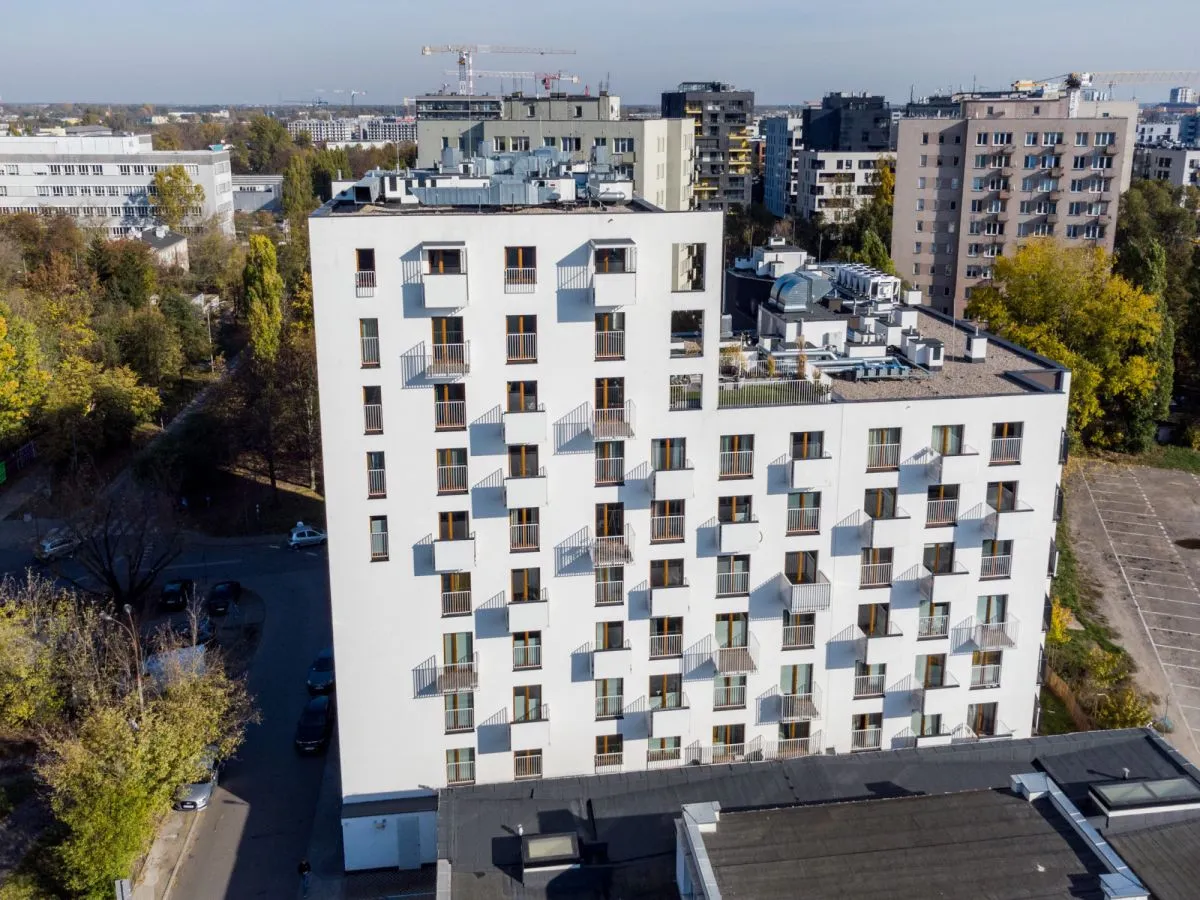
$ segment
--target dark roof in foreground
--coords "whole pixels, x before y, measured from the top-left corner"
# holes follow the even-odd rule
[[[1146,828],[1136,831],[1111,834],[1106,836],[1117,852],[1131,866],[1151,892],[1154,900],[1193,900],[1200,895],[1200,821],[1185,821]]]
[[[1006,791],[987,790],[851,803],[722,814],[715,832],[703,837],[723,900],[840,900],[845,897],[914,900],[943,897],[1020,898],[1071,898],[1089,900],[1103,898],[1098,875],[1107,871],[1089,847],[1053,809],[1048,798],[1030,802]]]
[[[492,898],[658,898],[675,896],[675,821],[685,803],[720,802],[723,817],[745,809],[1007,789],[1012,775],[1044,770],[1076,805],[1086,803],[1089,785],[1123,778],[1125,768],[1132,779],[1199,777],[1195,769],[1150,730],[1124,730],[786,760],[672,769],[452,788],[440,793],[438,821],[439,857],[450,861],[455,900],[488,900]],[[552,873],[522,873],[519,826],[526,835],[570,832],[579,835],[585,866]]]

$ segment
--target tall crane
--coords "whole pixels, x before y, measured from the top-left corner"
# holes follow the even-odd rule
[[[475,83],[474,57],[479,54],[488,53],[500,53],[530,55],[574,55],[576,51],[546,48],[503,46],[495,45],[458,44],[454,45],[426,45],[421,47],[421,55],[428,56],[438,53],[449,53],[456,54],[458,58],[458,95],[470,95],[475,93]]]
[[[477,80],[490,79],[512,79],[515,91],[518,80],[523,82],[526,79],[533,79],[538,76],[533,71],[495,71],[475,70],[472,77]],[[445,70],[444,74],[452,75],[457,74],[457,70]]]
[[[570,74],[560,70],[553,73],[539,73],[538,77],[545,91],[549,93],[562,82],[567,82],[571,84],[578,84],[581,80],[578,75]]]

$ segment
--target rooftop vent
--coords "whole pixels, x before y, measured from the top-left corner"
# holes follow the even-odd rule
[[[966,358],[971,362],[984,362],[986,358],[987,346],[988,342],[986,336],[980,335],[977,329],[975,334],[968,335],[966,339]]]

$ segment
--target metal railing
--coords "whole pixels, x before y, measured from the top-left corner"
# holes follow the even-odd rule
[[[468,491],[468,467],[464,465],[442,465],[437,467],[438,494],[461,493]]]
[[[465,401],[457,400],[450,401],[435,401],[435,429],[442,430],[448,430],[465,429],[466,425],[465,408]]]
[[[781,721],[806,721],[820,717],[819,706],[820,699],[819,692],[814,684],[806,693],[784,694],[780,695],[781,705]]]
[[[539,550],[539,522],[530,524],[522,524],[510,525],[510,550],[516,551],[521,550]]]
[[[433,377],[455,377],[469,374],[469,343],[434,343],[432,347],[432,353],[426,357],[426,375]]]
[[[533,703],[528,703],[523,707],[514,706],[512,724],[519,724],[549,722],[549,704],[538,701]]]
[[[822,733],[819,731],[807,737],[781,739],[775,742],[773,748],[768,744],[767,758],[785,759],[801,757],[821,752]]]
[[[851,736],[852,737],[851,746],[851,751],[878,750],[881,746],[881,742],[882,728],[868,728],[864,729],[853,730]]]
[[[884,586],[891,584],[893,563],[879,563],[861,564],[860,579],[860,587],[866,587]]]
[[[623,581],[595,582],[595,604],[599,606],[610,605],[619,605],[624,602]]]
[[[597,772],[608,769],[620,768],[623,764],[623,752],[614,752],[616,753],[595,754],[595,768]]]
[[[714,649],[712,657],[717,672],[723,674],[737,674],[755,672],[757,668],[757,660],[760,654],[758,642],[754,634],[747,632],[745,645],[735,646],[719,646]]]
[[[532,267],[506,267],[504,274],[505,293],[531,293],[535,289],[537,281],[537,269]]]
[[[532,333],[512,333],[507,335],[507,362],[535,362],[537,358],[537,332]]]
[[[900,443],[894,443],[868,444],[867,469],[893,469],[898,467],[900,454]]]
[[[449,733],[473,730],[474,726],[474,710],[471,706],[467,708],[451,709],[445,709],[445,731]]]
[[[753,475],[753,464],[754,450],[740,450],[738,451],[723,451],[719,453],[719,477],[724,478],[749,477]]]
[[[380,363],[379,348],[379,337],[367,336],[360,337],[361,347],[361,367],[378,367]]]
[[[716,596],[733,596],[749,594],[749,571],[732,571],[730,572],[717,572]]]
[[[451,616],[466,615],[471,613],[471,590],[443,591],[441,595],[441,604],[442,616]]]
[[[655,749],[647,749],[647,764],[648,768],[658,767],[680,762],[682,757],[682,752],[680,747],[671,747],[673,748]]]
[[[697,748],[697,755],[693,761],[702,765],[709,765],[751,761],[748,757],[748,745],[744,743],[727,743]],[[760,742],[756,738],[755,747]]]
[[[477,654],[473,654],[470,660],[465,660],[444,665],[436,669],[437,685],[440,693],[456,693],[477,688]]]
[[[787,510],[787,531],[788,535],[801,534],[813,534],[819,532],[821,507],[806,507],[804,508],[793,508]]]
[[[718,385],[718,408],[744,408],[818,404],[831,402],[831,392],[829,388],[801,378],[749,379],[734,378],[728,379],[723,378]]]
[[[987,665],[976,665],[971,667],[971,688],[991,688],[1000,686],[1001,664],[989,664]]]
[[[373,269],[369,271],[357,271],[355,274],[355,280],[356,296],[361,297],[367,297],[374,296],[376,285],[376,273]]]
[[[622,715],[623,701],[623,695],[606,695],[595,697],[595,714],[597,719],[620,717]]]
[[[863,675],[855,676],[854,685],[854,698],[879,696],[883,694],[885,689],[885,674]]]
[[[514,756],[514,779],[542,778],[542,757],[540,753]]]
[[[1022,443],[1022,437],[1008,437],[1006,438],[993,438],[991,442],[990,464],[1007,464],[1020,462]]]
[[[632,401],[626,401],[622,406],[607,408],[598,408],[593,411],[593,436],[597,438],[609,438],[632,437],[634,433],[634,414],[635,408]]]
[[[542,658],[542,648],[540,644],[531,644],[527,645],[513,645],[513,669],[540,668]]]
[[[651,543],[683,541],[685,532],[685,517],[681,515],[671,515],[667,516],[651,516]]]
[[[613,330],[611,331],[596,331],[595,336],[595,360],[620,360],[625,358],[625,330]]]
[[[696,383],[688,383],[684,384],[669,384],[669,410],[677,411],[682,410],[697,410],[702,408],[702,384]]]
[[[814,647],[815,625],[783,625],[782,649],[805,649]]]
[[[934,616],[923,616],[918,619],[918,629],[917,638],[942,638],[948,636],[949,615],[936,615]]]
[[[368,498],[375,498],[385,497],[387,492],[386,487],[386,472],[384,468],[368,468]]]
[[[677,633],[650,635],[650,642],[649,657],[653,659],[677,657],[682,655],[682,633]]]
[[[384,532],[371,532],[371,539],[370,558],[373,560],[386,560],[389,558],[388,541],[388,534],[385,530]]]
[[[883,620],[877,620],[874,626],[870,629],[861,627],[862,636],[868,639],[875,639],[902,636],[902,632],[897,624],[890,618]]]
[[[364,403],[364,432],[367,434],[379,434],[383,433],[382,411],[382,405],[375,403]]]
[[[475,769],[474,760],[451,763],[447,763],[447,783],[451,785],[469,784],[473,784],[475,780]]]
[[[615,484],[620,484],[624,482],[624,457],[612,457],[608,458],[595,458],[595,481],[596,485]]]
[[[592,542],[592,554],[595,566],[609,566],[622,565],[632,562],[632,548],[634,537],[632,527],[626,524],[623,534],[596,537]]]
[[[1010,616],[1004,621],[975,624],[973,640],[977,647],[984,649],[997,649],[1015,646],[1017,639],[1018,623],[1015,617]]]
[[[927,525],[942,525],[955,524],[957,519],[958,505],[958,499],[948,499],[944,500],[927,500]]]
[[[982,556],[980,578],[996,578],[1009,577],[1011,573],[1011,555]]]
[[[731,685],[729,686],[713,686],[713,705],[714,709],[744,708],[746,701],[746,685]]]
[[[818,570],[811,580],[796,582],[792,580],[792,576],[785,576],[783,584],[783,602],[790,612],[796,613],[815,612],[828,609],[831,598],[831,585],[826,575]]]

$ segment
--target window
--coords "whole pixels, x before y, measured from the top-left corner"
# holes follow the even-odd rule
[[[580,152],[582,148],[581,137],[562,137],[561,140],[562,150],[566,152]]]
[[[1000,512],[1016,510],[1017,491],[1018,483],[1014,481],[990,482],[987,487],[986,500],[987,505],[992,509]]]
[[[510,445],[507,450],[508,460],[508,475],[513,478],[532,477],[537,477],[540,470],[538,463],[538,449],[536,445],[523,445]]]
[[[537,396],[537,381],[513,381],[507,383],[506,395],[507,399],[507,411],[511,413],[518,412],[530,412],[537,411],[539,407]]]
[[[386,516],[371,516],[370,521],[370,561],[386,561],[388,557],[388,529]]]
[[[870,429],[868,436],[867,470],[879,470],[896,469],[899,465],[899,457],[901,429],[897,428]]]
[[[621,312],[612,313],[597,313],[594,318],[595,328],[595,359],[600,360],[618,360],[624,358],[624,326],[625,314]]]
[[[374,368],[380,365],[378,325],[378,319],[360,319],[360,344],[361,364],[362,368]]]
[[[465,392],[465,385],[459,384],[435,384],[434,389],[435,413],[435,430],[466,430]]]
[[[735,596],[749,594],[750,558],[747,554],[737,556],[720,556],[717,560],[717,588],[716,592],[718,596]]]
[[[685,500],[657,500],[651,502],[651,543],[683,541],[685,536]]]
[[[513,687],[513,722],[517,723],[543,721],[543,708],[540,685],[523,685]]]
[[[368,434],[381,434],[383,430],[382,417],[381,386],[363,386],[364,432]]]
[[[897,488],[887,487],[889,488],[873,488],[865,490],[863,510],[871,519],[891,519],[897,517]]]
[[[533,315],[507,315],[506,320],[507,344],[507,363],[531,363],[537,361],[537,317]]]
[[[719,477],[723,479],[732,478],[747,478],[753,476],[753,452],[754,440],[753,435],[725,435],[720,438],[719,453]]]
[[[635,139],[632,137],[615,137],[613,141],[613,152],[617,154],[624,153],[631,153],[635,151]]]
[[[475,748],[469,748],[451,749],[446,751],[446,776],[448,784],[470,784],[475,782]]]
[[[438,513],[438,540],[461,540],[469,538],[469,513],[465,511],[444,511]]]
[[[628,247],[597,247],[594,251],[593,263],[595,272],[599,274],[622,273],[635,271],[633,264],[633,254]]]
[[[513,755],[514,771],[514,779],[522,779],[541,778],[543,769],[541,748],[528,750],[514,751]]]
[[[471,577],[469,572],[451,572],[440,574],[442,611],[442,617],[471,614]]]
[[[368,490],[368,498],[381,498],[386,497],[386,482],[385,453],[381,451],[368,451],[366,454]]]
[[[510,551],[515,552],[537,551],[540,546],[540,516],[538,508],[520,508],[509,510],[510,538]]]
[[[672,245],[672,261],[674,268],[673,275],[672,290],[679,292],[704,290],[705,284],[706,245],[702,243],[677,243]]]
[[[703,352],[703,310],[677,310],[670,313],[670,327],[671,331],[669,352],[671,358],[688,358],[701,356]]]
[[[595,443],[595,484],[600,485],[624,484],[624,441],[603,440]]]
[[[473,693],[469,691],[446,694],[444,700],[445,722],[445,729],[447,733],[459,732],[473,730],[474,724]],[[452,753],[457,751],[448,751],[448,755]]]
[[[1089,144],[1089,132],[1077,132],[1075,135],[1075,147],[1087,147]]]
[[[718,522],[723,524],[746,523],[755,521],[752,511],[752,496],[747,495],[743,496],[718,497]]]
[[[937,452],[945,456],[958,455],[964,452],[963,436],[964,426],[960,425],[944,425],[942,426],[934,426],[932,431],[931,446]]]
[[[651,468],[655,471],[674,470],[688,468],[686,457],[686,440],[682,438],[664,438],[660,439],[653,439],[651,443]]]
[[[540,568],[528,568],[512,569],[510,578],[512,602],[536,602],[541,599]]]
[[[860,567],[860,587],[876,587],[891,585],[893,552],[893,548],[863,548],[861,552]]]
[[[531,246],[511,246],[505,248],[505,277],[506,293],[523,292],[515,289],[526,288],[531,290],[536,284],[536,248]]]
[[[618,718],[622,717],[623,695],[623,678],[609,678],[607,679],[596,679],[594,683],[595,697],[595,711],[597,719],[612,718]]]
[[[1018,463],[1020,459],[1023,431],[1023,423],[1018,422],[993,423],[990,464],[1005,464]]]
[[[1101,132],[1096,134],[1094,144],[1096,146],[1111,146],[1115,144],[1116,140],[1116,132]]]
[[[595,602],[597,606],[614,605],[619,605],[623,603],[623,566],[603,566],[595,569]]]
[[[923,565],[931,574],[951,574],[954,570],[954,542],[946,542],[925,544],[923,554]]]
[[[989,133],[981,132],[976,134],[976,146],[986,146],[989,142]]]
[[[823,441],[823,432],[793,432],[791,436],[791,459],[798,460],[819,459],[824,456]]]
[[[1038,134],[1035,132],[1026,132],[1024,142],[1025,146],[1036,146],[1038,142]]]
[[[1045,132],[1042,136],[1042,142],[1043,146],[1052,146],[1064,143],[1062,132]]]

